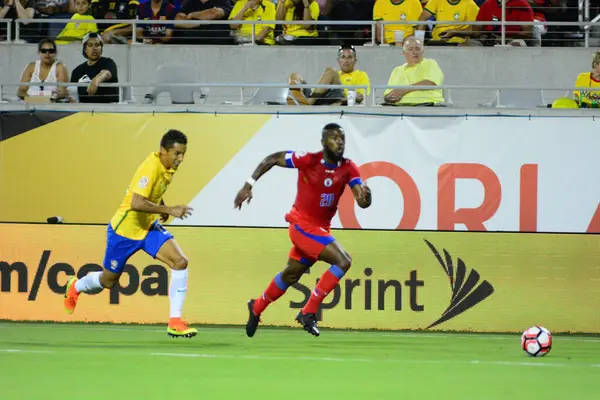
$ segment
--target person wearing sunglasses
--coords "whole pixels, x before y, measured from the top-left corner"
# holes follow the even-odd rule
[[[316,88],[311,91],[310,89],[291,89],[288,99],[288,104],[295,105],[328,105],[335,106],[360,104],[370,92],[370,81],[366,72],[355,69],[357,60],[355,46],[347,45],[341,45],[338,50],[338,59],[339,71],[329,67],[324,70],[317,84],[322,85],[346,85],[350,86],[363,85],[367,86],[367,90],[363,89],[338,89]],[[307,83],[298,72],[291,74],[288,81],[290,85],[306,84]]]
[[[56,60],[57,48],[55,42],[50,39],[43,39],[38,45],[39,60],[29,63],[22,73],[21,82],[34,82],[40,84],[33,86],[19,86],[17,93],[18,97],[24,100],[28,97],[39,96],[46,96],[54,100],[68,97],[68,91],[66,86],[57,86],[56,82],[68,82],[68,72],[66,66],[62,63]]]

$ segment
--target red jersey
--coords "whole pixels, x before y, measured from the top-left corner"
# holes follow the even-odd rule
[[[508,0],[506,4],[506,21],[515,22],[533,22],[534,16],[532,8],[526,0]],[[476,19],[478,21],[502,21],[502,11],[498,0],[486,0],[481,6]],[[517,25],[513,25],[511,26],[505,26],[506,32],[518,32],[522,30],[522,27]],[[493,31],[498,32],[502,29],[500,25],[492,26],[493,25],[488,25],[483,28],[484,31]]]
[[[288,151],[285,156],[287,167],[298,169],[297,197],[291,211],[286,216],[286,221],[293,223],[304,221],[329,230],[331,221],[337,211],[338,203],[347,184],[351,187],[362,183],[359,170],[355,163],[348,159],[343,159],[335,165],[325,162],[322,152],[314,153]]]

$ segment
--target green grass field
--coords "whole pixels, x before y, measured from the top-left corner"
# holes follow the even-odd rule
[[[363,332],[323,330],[319,338],[312,337],[300,329],[260,329],[253,339],[246,338],[243,327],[201,327],[199,336],[191,339],[168,339],[163,327],[151,326],[12,323],[3,321],[0,326],[0,400],[51,399],[307,399],[318,398],[345,399],[598,399],[600,391],[600,337],[555,336],[553,349],[546,358],[530,358],[519,349],[519,335]]]

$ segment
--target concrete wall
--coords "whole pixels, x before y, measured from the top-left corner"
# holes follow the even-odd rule
[[[155,81],[156,67],[162,63],[176,61],[188,62],[197,65],[201,73],[200,82],[285,82],[289,73],[293,71],[301,72],[310,83],[316,81],[324,67],[336,65],[336,49],[332,47],[177,46],[107,45],[103,55],[113,58],[119,67],[119,80],[139,83]],[[445,83],[449,85],[491,85],[534,87],[557,87],[574,85],[577,74],[591,69],[592,48],[432,48],[426,48],[426,56],[437,60],[445,74]],[[358,51],[359,67],[370,75],[372,83],[385,84],[393,67],[402,64],[404,60],[400,49],[389,47],[359,47]],[[23,44],[0,44],[0,82],[16,81],[27,63],[37,58],[36,46]],[[70,71],[83,60],[81,45],[61,45],[58,57],[66,63]],[[491,93],[478,91],[455,91],[451,92],[454,102],[471,106],[490,98]],[[232,96],[233,101],[240,91],[223,89],[211,91],[212,101],[220,101]],[[549,97],[555,97],[563,93],[552,92]]]

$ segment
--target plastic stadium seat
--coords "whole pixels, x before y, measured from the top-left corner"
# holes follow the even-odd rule
[[[153,89],[151,94],[145,96],[153,102],[159,102],[159,98],[163,98],[160,94],[167,93],[170,97],[170,104],[203,104],[208,94],[208,89],[204,88],[181,86],[174,87],[170,86],[158,86]],[[156,82],[171,83],[188,83],[195,84],[199,82],[199,73],[194,65],[185,63],[161,64],[157,69]]]
[[[289,92],[289,88],[278,88],[262,87],[257,90],[252,97],[252,98],[245,102],[245,104],[250,105],[286,105]]]

